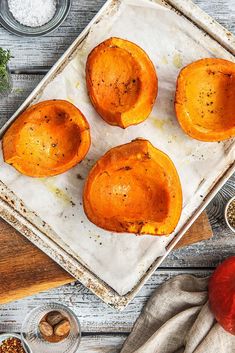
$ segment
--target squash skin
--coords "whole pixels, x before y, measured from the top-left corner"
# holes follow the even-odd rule
[[[211,58],[207,58],[196,61],[182,69],[178,77],[175,98],[175,110],[178,121],[182,129],[190,136],[195,139],[206,142],[221,141],[231,138],[235,136],[235,63],[223,59]]]
[[[84,158],[88,151],[90,146],[90,132],[88,122],[79,109],[69,102],[62,100],[48,100],[36,104],[27,109],[13,122],[4,135],[2,142],[4,161],[11,165],[21,173],[31,177],[47,177],[56,175],[65,172],[76,165]]]
[[[83,204],[84,210],[89,220],[101,228],[111,231],[121,233],[128,233],[158,235],[167,235],[172,233],[178,223],[182,209],[182,191],[179,177],[176,169],[170,158],[164,153],[153,146],[149,141],[142,139],[138,139],[129,143],[115,147],[110,150],[102,157],[98,160],[91,170],[86,180],[83,193]]]
[[[98,114],[108,123],[123,128],[143,122],[150,114],[157,96],[158,88],[158,80],[156,71],[153,64],[147,54],[140,47],[133,43],[123,39],[113,37],[106,40],[93,49],[88,57],[86,65],[86,80],[88,93],[91,101]]]

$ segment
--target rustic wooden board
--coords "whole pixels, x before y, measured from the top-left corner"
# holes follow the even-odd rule
[[[41,291],[59,286],[74,281],[74,279],[55,263],[50,258],[28,241],[14,229],[4,221],[0,219],[0,275],[0,303],[6,303]],[[185,246],[202,240],[209,239],[212,235],[212,231],[207,216],[204,212],[185,235],[183,239],[177,244],[177,247]]]
[[[197,243],[204,240],[210,239],[213,235],[211,226],[208,218],[206,212],[203,212],[198,218],[195,222],[185,234],[179,241],[174,248],[177,249],[193,244]]]
[[[4,221],[0,219],[0,275],[0,303],[8,302],[34,293],[59,286],[73,281],[72,277],[68,274],[46,255],[38,249],[21,235],[13,228]]]

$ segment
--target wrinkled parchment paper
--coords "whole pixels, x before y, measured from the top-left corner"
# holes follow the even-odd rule
[[[42,101],[48,99],[66,99],[77,105],[87,118],[91,126],[92,146],[86,159],[76,167],[60,176],[44,179],[36,179],[25,177],[3,162],[1,153],[0,170],[0,179],[20,197],[28,208],[35,211],[57,234],[69,247],[75,256],[93,272],[119,293],[123,295],[130,291],[157,257],[163,254],[168,243],[199,205],[217,176],[221,174],[234,159],[234,151],[231,140],[223,143],[205,143],[194,140],[183,133],[176,120],[173,106],[176,78],[181,68],[192,61],[206,57],[220,57],[232,60],[230,55],[217,43],[208,37],[188,21],[171,10],[156,3],[145,0],[124,0],[121,4],[117,3],[92,29],[73,59],[64,69],[46,88],[38,100]],[[82,192],[84,181],[91,167],[99,157],[112,147],[128,142],[137,137],[142,137],[150,140],[153,145],[167,153],[174,162],[179,173],[183,189],[184,205],[182,216],[176,231],[169,237],[136,236],[131,234],[115,234],[100,229],[88,221],[83,211],[82,202]],[[149,55],[157,70],[159,81],[159,91],[158,98],[150,117],[142,124],[124,129],[110,126],[97,115],[88,99],[85,83],[85,65],[87,56],[93,47],[110,36],[116,36],[128,39],[140,45]]]

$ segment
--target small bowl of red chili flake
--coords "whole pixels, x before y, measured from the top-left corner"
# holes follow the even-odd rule
[[[23,346],[20,335],[14,334],[10,334],[5,333],[0,335],[0,353],[31,353],[31,351],[25,344],[26,349],[24,348],[23,347]]]
[[[225,219],[228,226],[234,233],[235,231],[235,196],[228,201],[226,206],[225,209]]]

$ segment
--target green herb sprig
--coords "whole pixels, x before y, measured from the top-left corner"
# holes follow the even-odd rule
[[[0,47],[0,93],[4,93],[6,91],[10,90],[10,85],[11,85],[9,76],[7,70],[7,65],[9,61],[12,57],[10,51],[11,50],[4,50],[4,49]]]

